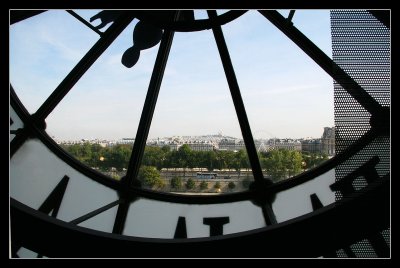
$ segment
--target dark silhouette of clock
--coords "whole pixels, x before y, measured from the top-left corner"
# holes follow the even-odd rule
[[[101,19],[101,24],[95,27],[72,11],[67,11],[101,36],[100,38],[51,94],[35,113],[31,114],[27,111],[10,84],[10,255],[17,258],[23,248],[47,257],[144,257],[148,258],[165,257],[261,257],[362,257],[363,250],[369,250],[377,257],[389,257],[390,213],[390,27],[389,11],[331,11],[333,54],[333,61],[292,24],[293,9],[287,19],[275,10],[246,11],[234,10],[218,15],[216,11],[208,11],[209,19],[195,20],[192,10],[143,11],[127,11],[105,10],[94,16],[91,20]],[[254,178],[249,190],[243,192],[211,196],[187,195],[159,192],[142,188],[137,177],[166,64],[175,32],[203,31],[210,28],[214,35],[240,125]],[[258,12],[290,39],[335,80],[335,98],[336,156],[318,167],[275,184],[263,175],[235,73],[221,27],[247,12]],[[139,20],[133,33],[133,41],[121,57],[121,63],[130,68],[140,60],[140,51],[160,43],[126,175],[121,181],[117,181],[84,165],[62,149],[46,133],[46,118],[98,58],[135,17]],[[17,23],[32,16],[39,16],[43,11],[11,10],[10,24]],[[103,32],[99,30],[108,23],[112,25]]]

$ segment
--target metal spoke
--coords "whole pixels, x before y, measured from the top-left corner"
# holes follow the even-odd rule
[[[215,26],[212,28],[217,45],[220,55],[227,80],[230,90],[241,129],[247,152],[254,176],[254,180],[258,181],[263,179],[263,175],[261,167],[258,158],[257,152],[251,131],[245,108],[241,95],[239,87],[226,43],[223,34],[222,30],[220,26]],[[207,11],[211,19],[217,16],[216,10],[210,10],[212,11]]]
[[[47,11],[48,10],[10,10],[10,23],[11,25],[15,23],[17,23],[21,21],[29,18],[40,14]]]
[[[74,224],[78,224],[91,218],[113,207],[121,203],[123,201],[120,199],[115,201],[114,201],[109,204],[106,205],[93,211],[71,221],[68,223]]]
[[[169,54],[173,39],[174,32],[169,30],[165,30],[159,48],[149,85],[148,91],[146,97],[133,147],[126,175],[121,181],[127,189],[133,185],[139,187],[141,183],[137,181],[137,177],[141,163],[150,127],[156,104],[162,80]],[[130,203],[134,197],[130,196],[125,196],[125,192],[120,192],[121,196],[124,200],[119,206],[113,229],[113,233],[122,234],[124,227]],[[174,20],[177,20],[180,12],[176,10]]]
[[[159,92],[165,69],[173,39],[174,33],[173,31],[165,30],[161,41],[149,85],[137,132],[135,139],[129,164],[126,175],[125,183],[130,186],[137,176],[141,162],[149,131],[158,97]],[[177,11],[175,17],[176,20],[179,15],[179,11]]]
[[[85,73],[99,57],[111,44],[128,25],[132,21],[133,17],[129,12],[125,11],[120,15],[91,49],[87,53],[80,61],[65,78],[34,114],[35,118],[38,122],[44,121],[45,119]]]
[[[296,10],[290,10],[290,12],[288,16],[287,20],[291,22],[293,18],[295,11]]]
[[[251,131],[240,90],[236,77],[227,46],[224,37],[221,26],[215,26],[212,28],[219,52],[233,101],[243,137],[254,178],[255,187],[253,187],[256,204],[262,208],[263,214],[267,225],[276,223],[275,216],[272,209],[271,209],[267,194],[264,190],[268,183],[264,177]],[[218,15],[215,10],[207,10],[210,19],[214,18]]]
[[[99,30],[84,19],[75,12],[71,10],[66,10],[66,11],[81,22],[95,32],[101,36],[104,34],[104,33]]]
[[[19,116],[24,124],[24,128],[18,130],[10,144],[10,156],[11,158],[26,140],[29,136],[27,125],[29,120],[28,119],[30,118],[29,113],[22,104],[16,94],[14,90],[12,85],[10,83],[10,102],[11,106],[13,106],[16,111],[20,111],[22,113]]]

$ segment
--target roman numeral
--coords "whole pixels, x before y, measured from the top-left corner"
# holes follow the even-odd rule
[[[39,208],[38,210],[47,214],[51,213],[52,211],[51,215],[52,217],[56,217],[58,213],[63,197],[67,187],[69,181],[69,177],[68,176],[64,176],[63,178],[54,189]]]
[[[340,191],[345,199],[347,197],[356,191],[353,185],[353,183],[356,178],[363,177],[368,185],[379,179],[380,177],[375,167],[379,162],[380,160],[378,156],[374,156],[374,157],[352,172],[345,177],[337,181],[330,186],[332,191]],[[386,243],[384,239],[380,233],[375,233],[367,237],[370,243],[378,257],[390,257],[390,249]],[[344,250],[348,257],[355,257],[354,253],[350,247],[343,247]]]
[[[311,204],[312,204],[313,211],[317,210],[323,207],[322,203],[316,194],[316,193],[310,195]],[[337,258],[337,255],[335,251],[330,251],[332,252],[329,252],[322,256],[325,258]]]
[[[174,238],[187,238],[187,234],[186,223],[185,217],[179,217],[177,225],[174,236]]]
[[[51,215],[52,217],[56,217],[58,213],[63,197],[67,187],[69,181],[69,177],[65,175],[46,199],[39,208],[38,210],[44,213],[48,214],[52,211]],[[12,252],[13,256],[18,256],[17,251],[22,247],[19,245],[14,245],[12,248]],[[38,253],[37,258],[41,258],[44,256]]]
[[[379,179],[379,176],[375,168],[375,167],[379,161],[379,156],[374,156],[374,157],[352,172],[345,177],[341,179],[329,186],[332,191],[340,191],[345,198],[355,192],[355,190],[353,186],[353,182],[356,178],[360,177],[364,177],[367,183],[369,184]]]
[[[223,234],[223,225],[224,225],[230,222],[229,217],[218,217],[214,218],[203,218],[203,224],[211,226],[210,227],[210,236],[224,235]],[[178,219],[177,226],[175,231],[174,238],[187,238],[187,234],[186,221],[185,217],[179,217]]]
[[[318,209],[323,207],[323,206],[320,200],[316,194],[315,193],[311,195],[310,196],[312,207],[314,211]]]
[[[229,223],[229,217],[217,217],[215,218],[203,218],[203,224],[211,226],[210,227],[210,236],[224,235],[223,234],[223,225]]]

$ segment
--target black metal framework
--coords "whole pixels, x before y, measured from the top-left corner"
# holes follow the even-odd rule
[[[115,206],[120,204],[123,201],[120,199],[115,201],[114,201],[100,208],[86,214],[69,222],[69,223],[74,224],[78,224],[99,214]]]
[[[230,11],[219,16],[215,11],[208,11],[209,20],[193,20],[189,14],[180,18],[178,10],[174,21],[157,20],[152,14],[141,11],[123,11],[110,27],[103,33],[71,11],[67,11],[102,37],[87,53],[34,114],[29,115],[10,85],[11,105],[24,123],[24,128],[15,132],[16,136],[11,142],[10,149],[12,156],[26,140],[32,137],[38,138],[54,153],[75,169],[96,181],[118,191],[120,198],[113,202],[67,223],[54,219],[50,219],[11,198],[11,208],[13,256],[16,256],[15,245],[27,244],[30,248],[47,256],[102,256],[127,256],[132,250],[141,256],[147,256],[145,249],[154,243],[163,248],[162,256],[178,250],[185,252],[187,244],[192,249],[217,249],[232,242],[238,245],[244,241],[268,241],[276,246],[278,239],[293,241],[294,237],[305,240],[304,233],[313,233],[311,246],[305,248],[300,244],[291,245],[285,244],[285,249],[268,247],[269,251],[266,255],[271,257],[294,256],[302,257],[311,256],[320,256],[335,257],[334,251],[342,247],[350,258],[355,254],[346,245],[353,243],[368,235],[379,255],[385,257],[389,256],[389,248],[376,233],[389,226],[388,208],[389,174],[378,179],[375,173],[368,186],[359,191],[349,190],[345,193],[350,197],[324,208],[316,195],[311,195],[310,199],[315,212],[278,225],[270,205],[276,193],[306,182],[346,161],[379,136],[387,136],[390,128],[389,110],[383,107],[349,75],[297,29],[291,23],[294,13],[292,9],[287,20],[276,11],[260,9],[260,13],[285,34],[307,54],[371,114],[371,130],[355,141],[345,150],[319,167],[284,181],[274,184],[265,179],[263,175],[239,87],[223,34],[221,26],[245,13],[247,11]],[[238,118],[255,181],[249,191],[218,196],[187,196],[165,193],[142,189],[136,179],[142,158],[160,87],[173,38],[174,31],[197,31],[212,28],[224,69]],[[102,174],[87,167],[62,150],[45,132],[45,119],[98,58],[135,17],[145,20],[153,19],[154,25],[163,26],[164,32],[150,82],[126,176],[119,183]],[[211,204],[250,200],[262,208],[267,227],[257,230],[222,237],[202,239],[182,239],[187,236],[183,228],[186,223],[180,218],[175,236],[181,244],[159,239],[143,239],[121,236],[130,204],[139,197],[144,197],[167,202],[191,204]],[[119,206],[112,234],[108,235],[90,230],[85,230],[75,225],[117,205]],[[49,247],[55,238],[64,238],[64,242],[74,238],[81,242],[77,247],[68,250],[58,243],[56,248]],[[316,232],[318,224],[328,224],[336,221],[335,228],[340,229],[339,235]],[[43,12],[10,13],[12,24]],[[342,180],[331,186],[332,190],[346,191],[347,180]],[[253,257],[261,253],[260,249],[245,249],[244,254]],[[105,253],[98,241],[116,246],[112,250]],[[55,190],[50,200],[62,199],[63,190]],[[38,241],[36,236],[45,231],[53,234],[42,241]],[[352,224],[337,223],[336,218],[351,217]],[[352,214],[354,210],[376,215],[373,220],[362,213],[360,217]],[[379,159],[374,158],[371,163],[365,163],[365,169],[373,169]],[[23,224],[26,220],[32,222],[32,228],[23,231]],[[363,220],[370,221],[362,228],[357,229]],[[211,235],[219,235],[222,231],[216,228]],[[235,252],[224,252],[226,256],[234,256]],[[378,196],[377,201],[371,200],[372,195]],[[364,174],[365,170],[361,168],[358,172]],[[222,225],[227,219],[219,219]],[[61,185],[66,187],[64,179]],[[91,249],[79,251],[86,247]]]
[[[173,39],[174,31],[166,30],[163,35],[156,60],[150,82],[141,117],[138,128],[129,163],[127,172],[125,177],[121,179],[126,189],[132,186],[140,187],[140,183],[137,178],[147,139],[159,92],[169,54]],[[124,199],[124,203],[120,204],[118,210],[113,230],[113,233],[117,233],[121,234],[123,231],[129,207],[133,197],[128,198],[128,196],[122,193]],[[175,15],[175,20],[179,19],[179,11],[177,11]]]
[[[189,32],[206,30],[216,26],[221,26],[239,17],[247,12],[247,10],[231,10],[227,12],[217,16],[213,18],[205,19],[193,20],[193,18],[185,15],[187,11],[183,10],[183,18],[177,21],[172,20],[164,17],[166,12],[164,11],[147,12],[139,11],[132,11],[138,19],[147,21],[152,24],[161,28],[177,32]]]
[[[98,58],[119,35],[129,24],[134,18],[126,11],[121,13],[120,15],[101,37],[99,40],[88,52],[81,60],[65,78],[33,115],[36,121],[40,122],[44,121],[46,117],[50,114],[57,105],[66,95],[83,75],[92,65]]]
[[[46,10],[10,10],[10,24],[13,24],[29,18],[40,14],[44,12],[46,12]]]
[[[27,247],[49,257],[138,257],[155,258],[154,249],[157,249],[156,257],[168,258],[180,256],[185,258],[206,256],[216,258],[257,257],[266,258],[270,257],[291,258],[317,257],[340,248],[345,244],[350,244],[361,239],[366,235],[386,227],[389,223],[390,212],[389,207],[390,197],[386,194],[390,190],[389,178],[387,175],[381,182],[373,184],[354,194],[353,198],[344,200],[322,208],[312,213],[278,224],[263,228],[245,232],[205,238],[181,239],[157,239],[133,237],[105,233],[76,226],[45,215],[13,199],[11,201],[11,218],[13,243],[23,243]],[[29,221],[29,225],[24,224]]]
[[[295,13],[295,10],[290,10],[287,20],[291,22]]]
[[[66,152],[57,144],[40,128],[32,128],[32,136],[36,137],[58,157],[75,169],[89,178],[106,186],[119,191],[127,193],[133,196],[149,198],[156,200],[168,202],[190,204],[211,204],[233,202],[247,200],[251,200],[254,195],[252,188],[246,191],[221,195],[209,196],[194,195],[188,196],[163,192],[154,191],[142,188],[132,187],[127,188],[122,186],[120,182],[112,179],[102,173],[88,167]],[[309,170],[291,178],[269,185],[267,190],[271,195],[288,189],[309,181],[318,176],[325,173],[340,164],[348,160],[351,156],[355,154],[375,139],[376,135],[372,132],[368,132],[344,151],[319,166],[318,168]],[[21,104],[11,87],[11,105],[26,124],[31,123],[28,111],[23,112]]]
[[[101,37],[103,34],[103,32],[102,32],[95,27],[80,16],[75,12],[72,10],[67,10],[67,12],[73,16],[81,22],[92,30],[96,33],[100,35]]]
[[[127,12],[121,12],[120,17],[113,24],[103,35],[99,40],[87,53],[66,77],[32,116],[32,123],[34,122],[36,126],[45,129],[46,127],[45,119],[72,88],[76,83],[98,58],[128,25],[134,18]],[[29,134],[26,129],[12,141],[10,148],[12,156],[29,136]],[[30,16],[40,14],[40,12],[36,12]],[[12,16],[10,21],[14,20]],[[32,127],[30,124],[28,127]]]
[[[273,183],[264,177],[258,157],[257,152],[244,105],[240,92],[240,90],[233,67],[223,34],[222,30],[220,26],[215,26],[212,28],[224,69],[237,115],[242,133],[253,174],[254,180],[252,187],[257,195],[254,199],[255,203],[262,208],[263,214],[267,225],[276,223],[275,215],[270,207],[269,199],[272,197],[267,193],[266,188]],[[216,11],[212,10],[207,12],[211,19],[218,17]]]

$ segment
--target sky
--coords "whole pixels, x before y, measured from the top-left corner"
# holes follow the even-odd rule
[[[321,137],[324,127],[334,125],[333,79],[325,72],[288,38],[255,10],[250,10],[240,17],[222,27],[243,99],[254,138],[290,138]],[[122,54],[133,45],[132,31],[139,20],[135,19],[84,75],[46,119],[48,134],[60,140],[69,140],[86,138],[117,139],[135,136],[159,45],[141,51],[138,63],[130,69],[121,64]],[[212,31],[207,30],[190,33],[175,33],[148,138],[176,136],[218,134],[242,138],[241,132],[227,82]],[[10,26],[10,81],[20,99],[30,113],[34,113],[63,79],[100,37],[65,11],[52,10]],[[329,10],[297,10],[292,23],[331,58],[331,45]],[[75,10],[87,20],[100,10]],[[196,10],[195,18],[206,18],[206,11]],[[279,11],[287,18],[288,11]],[[101,24],[98,20],[93,22],[94,26]]]

